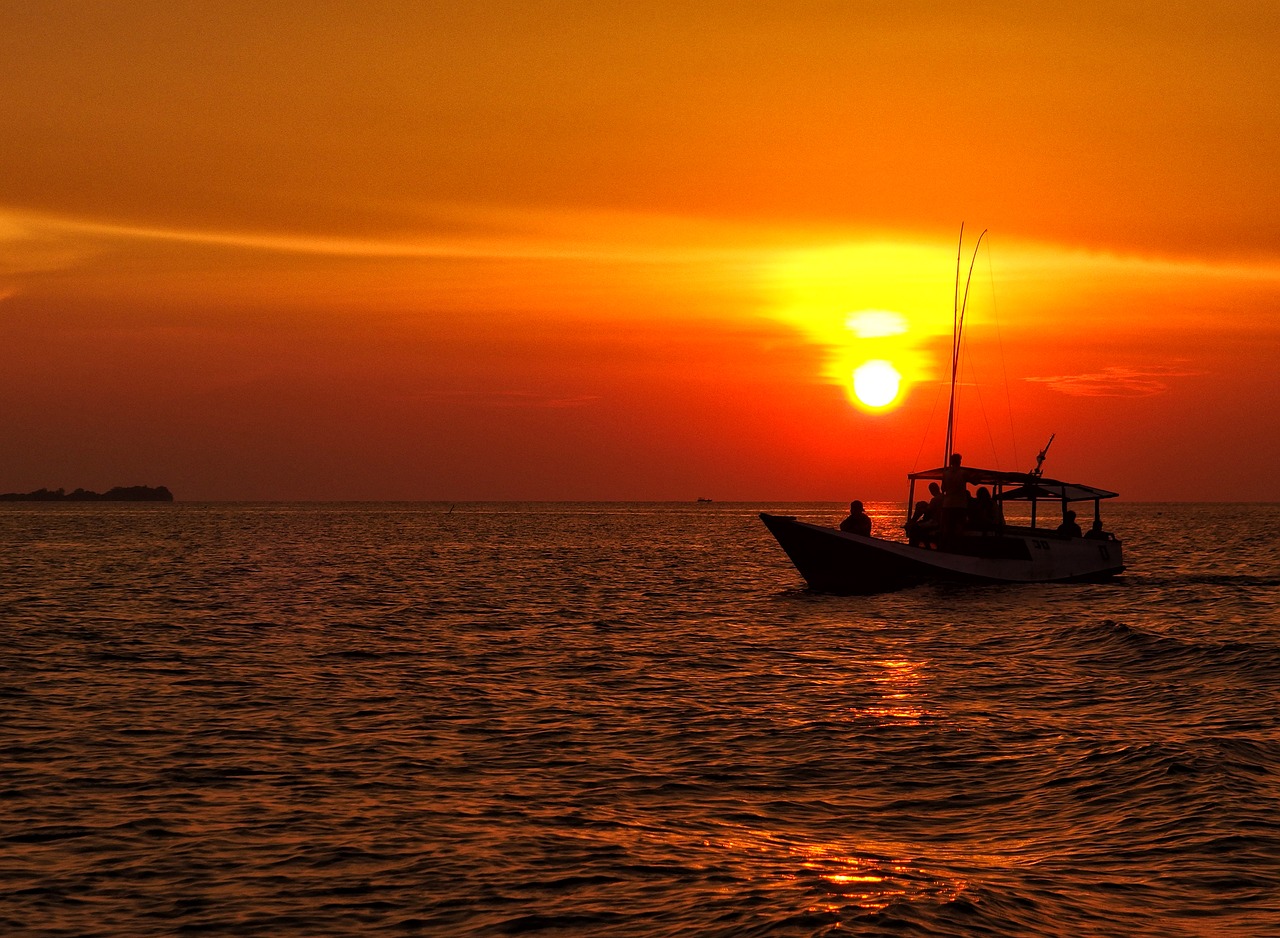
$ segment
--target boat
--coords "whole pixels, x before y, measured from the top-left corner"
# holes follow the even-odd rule
[[[1119,494],[1102,488],[1043,477],[1042,468],[1053,437],[1037,457],[1036,467],[1025,473],[966,467],[953,451],[956,377],[965,304],[960,298],[958,254],[951,373],[951,392],[943,466],[910,474],[902,540],[859,534],[790,517],[762,512],[760,518],[813,591],[844,594],[868,594],[891,591],[932,581],[955,581],[975,583],[1037,583],[1099,581],[1108,579],[1124,571],[1122,541],[1103,528],[1100,503]],[[948,524],[936,517],[923,524],[915,496],[917,483],[935,482],[943,493],[973,486],[986,489],[996,507],[982,519],[954,517]],[[1092,503],[1093,523],[1086,534],[1075,523],[1072,505]],[[1029,514],[1029,524],[1004,524],[1005,507],[1025,506],[1019,515]]]
[[[1036,583],[1104,580],[1124,571],[1122,541],[1102,529],[1099,505],[1103,499],[1117,497],[1117,493],[1077,483],[1066,483],[1033,474],[966,468],[968,484],[991,487],[994,501],[1005,506],[1019,501],[1031,503],[1031,525],[1004,525],[983,531],[966,528],[953,535],[932,537],[938,532],[911,532],[917,536],[900,541],[846,532],[783,515],[760,513],[760,517],[813,591],[846,594],[866,594],[890,591],[937,580],[999,583]],[[1095,525],[1082,535],[1036,524],[1045,514],[1039,510],[1046,502],[1066,513],[1072,503],[1093,501]],[[908,474],[913,498],[916,481],[942,479],[943,468]]]

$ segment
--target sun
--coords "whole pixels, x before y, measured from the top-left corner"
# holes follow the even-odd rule
[[[873,360],[865,363],[854,370],[852,374],[854,392],[858,400],[864,405],[870,408],[883,408],[894,402],[898,395],[901,382],[901,374],[886,360]]]

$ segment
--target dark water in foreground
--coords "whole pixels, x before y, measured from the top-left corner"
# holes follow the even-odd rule
[[[867,599],[810,595],[754,515],[761,507],[838,521],[839,506],[623,505],[182,505],[4,506],[0,517],[0,934],[40,936],[257,935],[1280,935],[1280,506],[1116,505],[1107,523],[1125,537],[1130,572],[1115,584],[971,588],[930,586]]]

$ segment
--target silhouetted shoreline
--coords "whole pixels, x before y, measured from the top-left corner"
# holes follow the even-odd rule
[[[121,501],[170,502],[174,501],[174,496],[167,487],[131,486],[127,487],[114,487],[103,494],[79,488],[69,493],[62,489],[53,490],[41,489],[28,493],[10,493],[0,494],[0,501],[19,502],[73,501],[77,502],[98,501]]]

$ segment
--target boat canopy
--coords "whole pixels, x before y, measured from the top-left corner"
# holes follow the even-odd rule
[[[1007,472],[977,468],[964,467],[965,479],[969,485],[988,485],[996,489],[994,497],[1002,501],[1015,501],[1058,500],[1065,502],[1089,501],[1117,497],[1118,493],[1090,486],[1039,477],[1031,473]],[[913,482],[920,480],[941,481],[945,468],[940,467],[908,474],[908,478]]]

